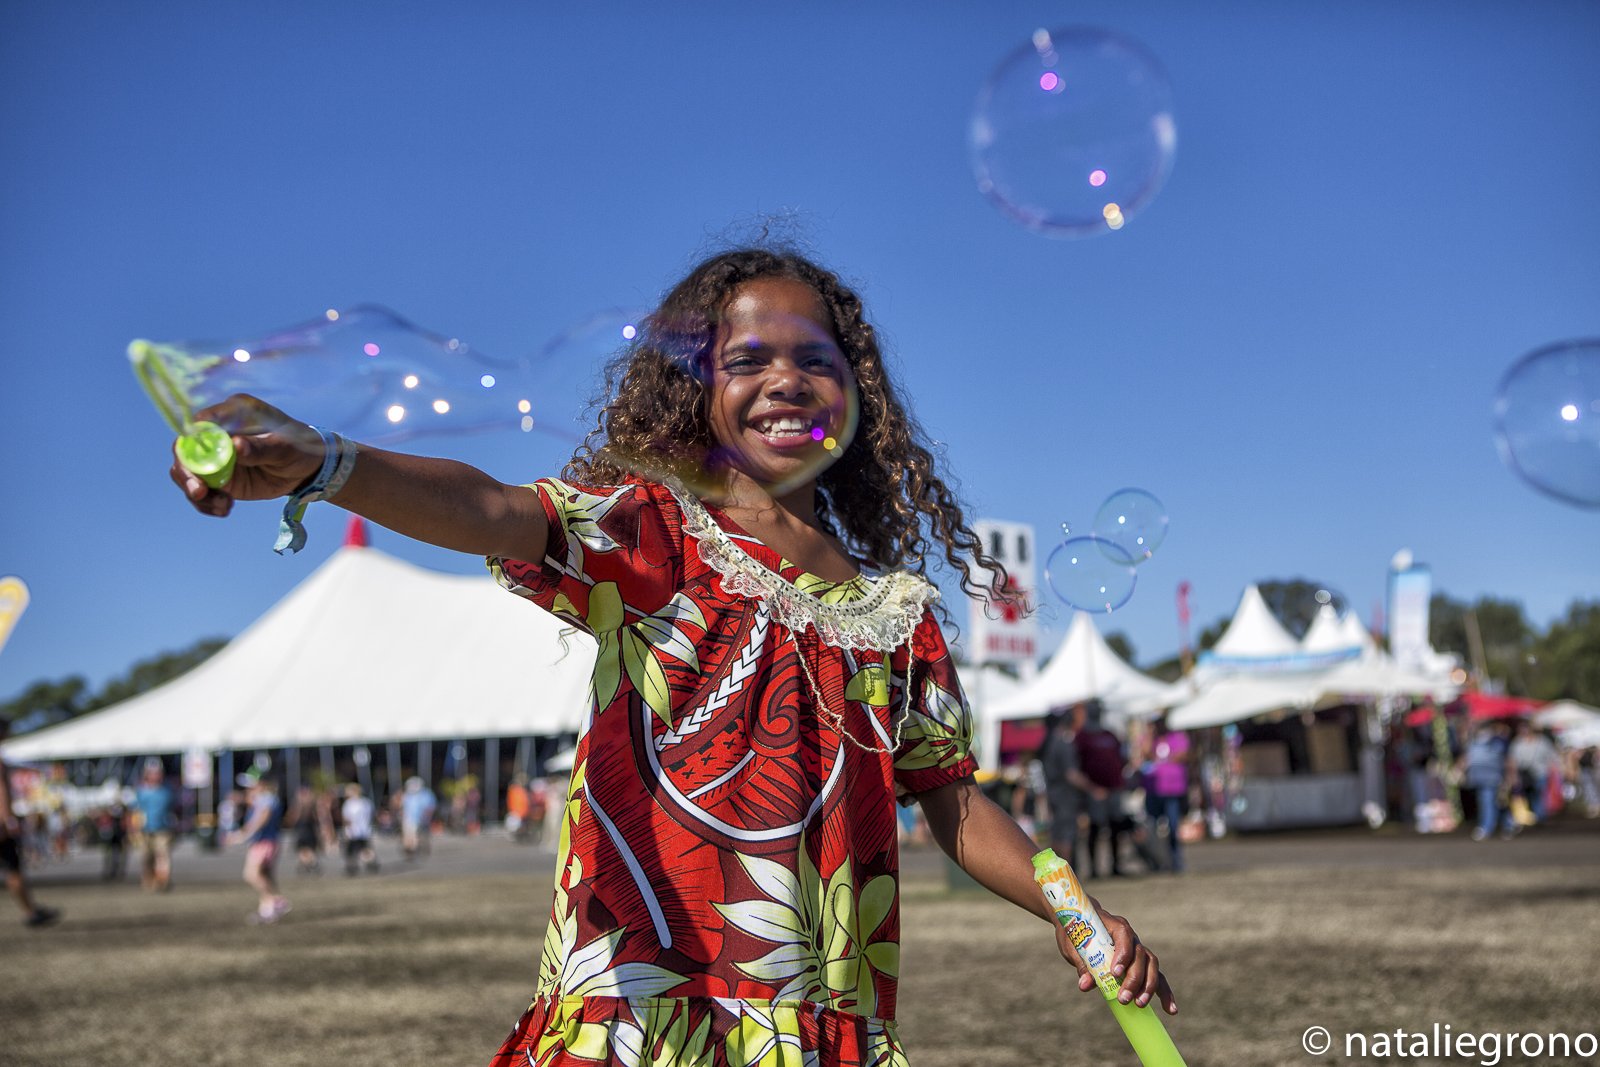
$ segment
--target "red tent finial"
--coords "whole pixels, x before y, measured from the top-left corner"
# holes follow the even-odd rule
[[[349,520],[344,540],[344,546],[363,548],[368,546],[369,542],[365,520],[357,515],[352,515]]]

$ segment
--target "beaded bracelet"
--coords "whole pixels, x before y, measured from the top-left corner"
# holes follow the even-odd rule
[[[309,482],[289,496],[285,501],[274,551],[280,555],[297,553],[305,544],[307,535],[302,523],[308,504],[334,497],[342,489],[354,468],[358,450],[356,445],[335,432],[312,427],[321,437],[324,448],[323,462],[318,474]]]

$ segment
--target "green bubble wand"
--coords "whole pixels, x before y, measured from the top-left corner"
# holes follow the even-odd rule
[[[202,371],[219,361],[219,357],[198,360],[172,347],[136,339],[128,345],[128,355],[136,377],[157,409],[177,436],[175,452],[181,465],[213,488],[221,488],[231,479],[235,463],[235,453],[230,434],[215,422],[195,420],[189,391],[198,380]]]
[[[1141,1006],[1120,1001],[1121,984],[1111,970],[1114,945],[1099,916],[1070,865],[1048,848],[1033,857],[1035,880],[1040,886],[1053,913],[1087,966],[1106,1001],[1144,1067],[1186,1067],[1153,1004]]]

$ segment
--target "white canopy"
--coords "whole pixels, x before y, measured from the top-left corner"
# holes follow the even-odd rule
[[[483,577],[449,575],[418,568],[368,547],[344,547],[211,659],[166,685],[77,720],[14,739],[3,747],[7,760],[38,761],[83,757],[406,740],[542,735],[576,730],[585,709],[595,650],[593,639]]]
[[[1600,710],[1570,699],[1552,701],[1532,717],[1537,725],[1563,733],[1575,729],[1592,731],[1600,730]]]
[[[1169,729],[1190,730],[1233,723],[1272,711],[1292,707],[1308,708],[1315,703],[1318,692],[1313,681],[1306,676],[1266,675],[1230,675],[1214,679],[1194,697],[1173,709],[1166,718]]]
[[[1245,589],[1234,615],[1220,638],[1210,651],[1215,658],[1226,660],[1258,660],[1292,656],[1300,651],[1299,643],[1270,610],[1256,585],[1251,584]]]
[[[1330,604],[1322,604],[1300,644],[1300,651],[1309,656],[1321,656],[1344,653],[1352,655],[1372,651],[1377,647],[1370,635],[1351,612],[1342,615]]]
[[[984,710],[985,717],[1000,720],[1042,716],[1052,709],[1098,698],[1113,716],[1147,713],[1162,705],[1171,695],[1172,688],[1135,670],[1109,648],[1087,613],[1076,612],[1058,649],[1042,670],[1030,681],[1008,697],[989,704]]]

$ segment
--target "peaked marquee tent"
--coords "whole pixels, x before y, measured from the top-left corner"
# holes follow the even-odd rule
[[[1151,712],[1168,700],[1172,688],[1137,671],[1110,649],[1087,613],[1076,612],[1062,641],[1046,665],[1035,676],[1008,695],[976,703],[981,735],[978,749],[987,763],[988,754],[998,752],[999,725],[1002,721],[1042,717],[1052,709],[1098,698],[1106,707],[1112,721]]]
[[[373,549],[348,544],[208,661],[167,684],[77,720],[15,739],[3,746],[6,759],[25,762],[94,757],[439,739],[537,736],[576,731],[586,706],[595,642],[536,606],[504,591],[489,578],[449,575],[422,569]]]

